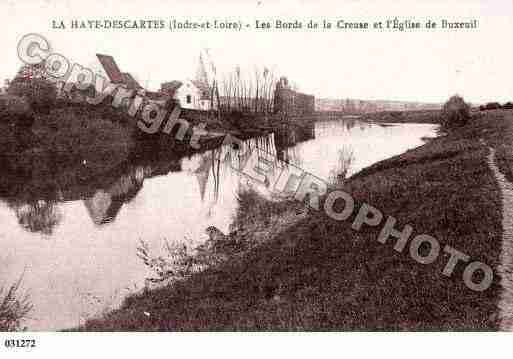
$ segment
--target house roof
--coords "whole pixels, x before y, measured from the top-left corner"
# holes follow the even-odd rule
[[[126,84],[129,89],[134,89],[136,90],[144,88],[134,79],[134,77],[129,73],[122,73],[123,78],[123,82]]]
[[[174,91],[183,85],[183,82],[177,80],[173,80],[173,81],[166,82],[161,84],[161,89],[167,91]]]
[[[109,79],[113,83],[125,83],[125,79],[113,57],[109,55],[100,54],[96,54],[97,57],[104,69]]]
[[[175,80],[161,84],[161,91],[173,97],[175,93],[184,83],[182,81]],[[188,80],[194,86],[199,89],[200,93],[200,98],[203,100],[208,100],[210,97],[210,92],[207,85],[200,81],[194,80]]]
[[[145,92],[145,97],[151,100],[156,101],[166,101],[169,97],[168,93],[148,91]]]
[[[183,84],[182,82],[177,80],[172,80],[174,81],[166,82],[161,84],[161,92],[163,92],[167,94],[172,97],[175,93]]]

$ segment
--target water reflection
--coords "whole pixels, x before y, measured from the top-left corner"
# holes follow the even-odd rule
[[[295,146],[299,143],[313,139],[315,139],[315,127],[312,123],[308,125],[298,126],[291,128],[288,126],[283,126],[276,131],[275,131],[273,136],[276,153],[276,157],[287,164],[292,162],[297,165],[301,165],[301,160]]]
[[[151,174],[149,167],[139,167],[130,168],[130,172],[123,174],[112,184],[104,189],[98,189],[93,196],[84,200],[84,203],[93,222],[97,225],[108,223],[114,220],[122,206],[133,199],[138,193],[142,187],[144,179]],[[147,170],[145,174],[145,169]]]
[[[55,226],[61,221],[62,215],[56,205],[56,201],[50,201],[41,199],[35,202],[14,205],[16,216],[21,227],[31,232],[40,232],[46,235],[51,235]]]
[[[234,168],[241,168],[247,159],[242,155],[252,153],[247,150],[261,150],[276,157],[282,165],[292,164],[302,166],[304,156],[312,158],[312,154],[306,153],[299,144],[320,138],[344,138],[356,127],[362,132],[369,128],[371,124],[351,118],[343,121],[326,121],[296,126],[284,125],[269,135],[245,140],[238,152],[229,146],[221,146],[192,156],[184,157],[152,148],[132,154],[128,162],[86,184],[76,184],[68,186],[59,186],[58,180],[47,171],[33,170],[37,172],[46,172],[46,176],[41,174],[26,176],[15,174],[15,186],[3,191],[11,194],[3,199],[14,211],[21,227],[28,231],[50,235],[63,218],[58,203],[82,200],[90,218],[95,225],[101,226],[115,221],[122,207],[134,199],[142,189],[145,180],[174,173],[183,172],[196,178],[200,201],[209,203],[208,213],[211,217],[215,205],[220,197],[222,177],[232,174]],[[320,166],[330,170],[325,178],[332,182],[339,177],[341,172],[346,176],[348,172],[349,164],[354,156],[351,147],[340,144],[333,156],[329,156],[335,163],[327,166],[320,160]],[[50,157],[38,165],[47,168],[53,168]],[[154,152],[158,157],[147,155]],[[230,161],[225,160],[230,156]]]
[[[33,318],[27,324],[32,330],[53,329],[79,325],[80,313],[96,312],[103,308],[91,308],[91,297],[118,304],[122,298],[111,300],[118,293],[124,294],[142,286],[148,274],[145,267],[135,255],[141,238],[151,247],[159,248],[164,237],[173,241],[190,241],[201,243],[206,240],[205,229],[212,225],[224,233],[229,233],[238,205],[237,194],[242,186],[247,186],[248,179],[236,171],[247,159],[248,149],[265,151],[277,157],[283,166],[296,165],[327,180],[336,168],[347,165],[347,160],[339,152],[344,148],[353,155],[347,176],[379,160],[395,155],[422,143],[421,137],[434,135],[433,125],[403,125],[382,127],[350,119],[342,121],[321,122],[299,127],[284,127],[269,135],[244,141],[238,151],[228,146],[218,147],[188,156],[164,149],[150,147],[132,154],[129,160],[106,173],[89,180],[81,180],[82,173],[80,167],[73,173],[57,172],[50,156],[36,160],[29,174],[4,169],[0,189],[0,223],[4,231],[0,235],[0,258],[5,268],[0,274],[0,282],[11,282],[26,269],[24,283],[30,290],[34,308]]]

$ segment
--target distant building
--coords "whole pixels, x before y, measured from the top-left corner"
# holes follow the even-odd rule
[[[111,83],[118,84],[124,84],[127,79],[123,74],[119,68],[113,57],[109,55],[100,54],[96,54],[99,61],[102,66],[103,71],[102,75],[106,76]]]
[[[144,89],[138,82],[130,73],[121,71],[113,57],[109,55],[100,54],[96,54],[99,61],[102,66],[101,69],[101,75],[105,76],[111,83],[123,85],[129,89],[138,91]]]
[[[211,99],[208,75],[206,70],[204,60],[201,54],[200,55],[198,65],[194,80],[188,79],[181,81],[176,80],[164,83],[161,84],[160,92],[178,101],[183,109],[184,108],[202,110],[207,110],[211,109],[212,102]]]
[[[164,105],[169,98],[173,98],[179,101],[183,108],[203,109],[202,92],[192,81],[188,80],[184,82],[178,81],[173,81],[162,84],[160,91],[156,92],[149,91],[141,86],[138,82],[130,73],[121,71],[118,65],[112,56],[103,54],[96,54],[97,57],[102,67],[102,74],[107,77],[111,83],[123,85],[128,89],[137,91],[145,96],[150,101]]]
[[[139,82],[135,79],[131,73],[126,72],[122,72],[113,57],[109,55],[97,54],[96,55],[101,65],[100,74],[104,76],[112,83],[122,85],[128,89],[136,91],[141,95],[143,95],[148,101],[164,105],[168,98],[162,93],[149,91],[139,84]]]
[[[129,73],[122,73],[123,81],[123,82],[127,87],[129,89],[136,90],[140,90],[144,88],[134,79],[134,77]]]
[[[116,84],[123,85],[128,89],[138,91],[144,89],[138,82],[130,73],[121,71],[113,57],[109,55],[97,54],[96,55],[99,61],[102,66],[101,69],[101,75],[106,76],[108,80],[112,83]]]
[[[176,100],[178,100],[182,108],[202,110],[209,110],[211,102],[208,93],[208,88],[206,88],[196,81],[188,79],[182,82],[175,80],[161,84],[160,92]]]
[[[118,65],[112,56],[103,54],[96,54],[101,66],[101,72],[111,83],[123,85],[129,89],[139,91],[139,93],[144,93],[146,98],[150,101],[163,104],[170,98],[177,100],[183,108],[202,110],[208,110],[211,106],[208,83],[204,70],[199,70],[195,80],[173,81],[162,83],[159,92],[153,92],[143,88],[131,74],[127,72],[122,72]]]
[[[291,88],[286,77],[281,77],[279,81],[277,82],[274,97],[274,113],[285,113],[291,115],[302,115],[313,114],[315,110],[315,96],[304,94],[296,91]]]
[[[405,111],[428,110],[441,110],[442,104],[438,103],[424,103],[418,102],[398,101],[376,100],[342,99],[327,99],[316,99],[315,106],[316,111],[321,112],[341,112],[349,114],[362,113],[368,113],[382,111]]]

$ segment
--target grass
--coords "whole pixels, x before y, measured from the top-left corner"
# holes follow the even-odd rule
[[[235,256],[239,257],[249,252],[259,245],[268,241],[273,237],[292,225],[306,212],[302,205],[292,200],[288,200],[277,202],[262,197],[252,188],[246,188],[239,192],[237,197],[239,205],[228,235],[223,233],[215,227],[209,227],[206,231],[210,238],[202,244],[193,248],[189,240],[173,241],[163,239],[163,255],[154,254],[147,243],[141,240],[136,254],[153,274],[147,279],[149,283],[160,285],[174,283],[185,280],[194,274],[215,266]]]
[[[336,186],[343,183],[346,179],[348,172],[350,171],[351,165],[354,160],[354,156],[352,148],[349,146],[344,146],[338,150],[338,155],[336,167],[330,171],[328,182],[331,186]]]
[[[440,119],[440,110],[417,110],[415,111],[384,111],[366,114],[363,115],[361,119],[372,122],[397,123],[431,123],[438,124]]]
[[[462,282],[462,269],[458,267],[450,278],[441,275],[449,255],[441,254],[439,259],[430,265],[421,265],[410,258],[407,249],[401,255],[393,250],[393,244],[382,244],[375,241],[382,226],[365,228],[357,233],[350,228],[354,215],[347,221],[340,222],[329,219],[323,212],[310,211],[307,215],[239,256],[233,256],[220,265],[214,266],[179,283],[127,298],[123,306],[99,319],[88,321],[80,330],[108,331],[123,330],[153,331],[208,330],[493,330],[497,328],[498,278],[485,292],[473,292]],[[501,219],[499,191],[486,163],[487,148],[480,144],[479,137],[497,146],[509,138],[503,127],[511,128],[512,119],[498,116],[479,118],[464,128],[433,140],[423,146],[369,167],[350,178],[344,185],[358,203],[366,202],[399,220],[396,227],[400,229],[408,222],[414,229],[414,234],[427,233],[437,238],[442,247],[447,244],[495,268],[498,264],[501,238]],[[255,198],[245,204],[247,209],[259,201]],[[261,227],[266,221],[257,221]]]
[[[17,282],[6,288],[0,286],[0,332],[5,331],[19,331],[24,329],[22,326],[22,322],[32,310],[33,307],[27,294],[20,296],[19,292],[22,279],[21,277]]]
[[[500,136],[486,135],[487,142],[495,148],[497,163],[500,170],[510,182],[513,182],[513,121],[510,120],[513,116],[513,112],[506,110],[499,110],[495,111],[489,111],[486,113],[486,117],[495,122],[495,125],[500,133]],[[486,133],[490,131],[489,129],[482,129]]]

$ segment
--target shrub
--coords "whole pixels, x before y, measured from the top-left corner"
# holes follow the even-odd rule
[[[195,250],[191,248],[184,243],[176,242],[172,242],[164,239],[165,256],[156,256],[151,252],[148,244],[140,239],[140,244],[137,250],[137,255],[152,272],[152,275],[146,279],[151,283],[168,282],[168,283],[186,279],[195,273],[200,272],[210,265],[215,263],[202,260],[205,259],[197,254]]]
[[[255,127],[256,121],[255,117],[247,112],[242,111],[238,110],[231,110],[230,112],[223,114],[223,119],[228,125],[237,129],[246,129]]]
[[[103,118],[94,117],[83,111],[72,111],[68,109],[56,109],[49,115],[38,116],[33,128],[34,133],[38,136],[42,148],[52,153],[52,158],[56,161],[58,168],[62,171],[66,169],[75,170],[86,176],[93,174],[103,173],[115,167],[126,160],[133,144],[130,129]],[[85,166],[81,163],[85,161]]]
[[[48,113],[51,108],[55,106],[57,95],[57,90],[52,82],[42,79],[19,79],[12,82],[8,89],[8,94],[14,96],[25,97],[33,110],[37,112]]]
[[[442,109],[441,124],[443,128],[451,128],[456,127],[463,126],[468,123],[471,117],[470,114],[470,107],[463,99],[463,98],[457,95],[454,95],[445,103]]]
[[[7,124],[12,124],[26,126],[31,126],[33,122],[33,113],[31,108],[28,102],[22,97],[15,96],[9,95],[0,95],[0,123]]]
[[[513,104],[512,102],[509,102],[505,103],[502,107],[502,109],[513,109]]]
[[[501,105],[497,102],[490,102],[485,105],[485,110],[492,110],[501,109]]]
[[[32,310],[33,307],[29,299],[28,295],[24,295],[20,296],[20,292],[21,278],[17,282],[7,287],[0,287],[0,331],[19,331],[24,329],[22,326],[22,322]]]

